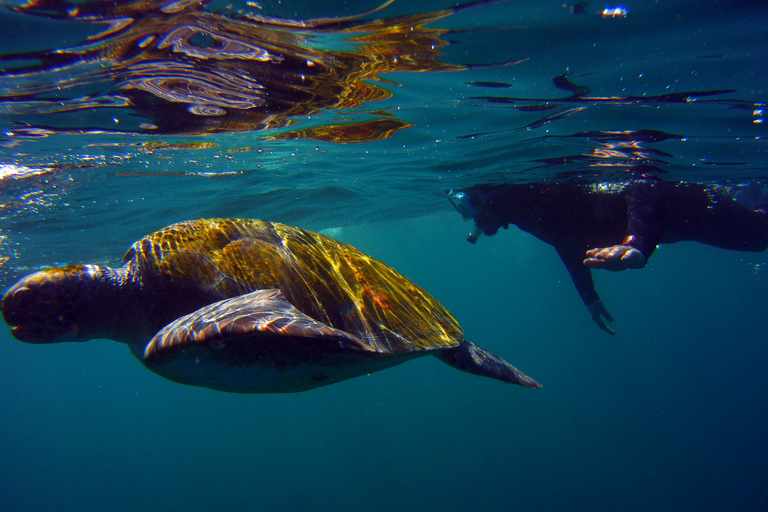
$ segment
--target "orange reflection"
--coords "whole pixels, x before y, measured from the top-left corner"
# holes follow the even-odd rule
[[[296,119],[325,111],[355,108],[391,97],[382,73],[452,71],[466,68],[437,60],[448,42],[442,38],[449,31],[425,26],[467,7],[369,21],[354,17],[310,20],[287,20],[245,13],[205,11],[201,1],[181,0],[175,2],[139,1],[78,3],[55,0],[35,0],[12,9],[22,13],[59,19],[86,21],[104,28],[76,47],[0,56],[0,75],[11,85],[0,89],[0,102],[6,103],[10,116],[23,123],[25,116],[46,115],[53,119],[45,127],[59,131],[78,131],[186,134],[225,133],[279,128],[291,125]],[[388,137],[409,124],[393,119],[389,124],[379,119],[360,123],[299,130],[275,138],[308,138],[338,142],[364,142]],[[75,111],[88,113],[81,127],[62,114]]]
[[[328,125],[289,132],[266,137],[267,140],[284,140],[307,139],[326,142],[347,143],[354,143],[369,142],[389,138],[396,132],[404,128],[412,127],[414,125],[395,119],[382,119],[353,123]]]

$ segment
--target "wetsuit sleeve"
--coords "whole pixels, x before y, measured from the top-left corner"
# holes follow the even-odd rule
[[[591,270],[583,264],[584,254],[579,251],[570,251],[555,247],[558,254],[565,265],[579,294],[585,305],[588,305],[600,298],[595,290]]]
[[[628,245],[642,252],[647,261],[662,239],[663,233],[662,217],[663,213],[663,202],[661,186],[654,183],[641,182],[631,185],[626,196],[627,203],[628,223],[622,245]]]

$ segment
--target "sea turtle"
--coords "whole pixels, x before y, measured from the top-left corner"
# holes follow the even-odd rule
[[[105,338],[128,344],[133,354],[150,370],[175,382],[232,392],[259,393],[303,391],[387,368],[428,353],[459,370],[529,387],[541,387],[538,383],[498,357],[464,339],[459,323],[432,296],[386,265],[344,243],[324,235],[278,223],[241,219],[204,219],[174,224],[134,242],[118,269],[86,264],[44,270],[23,278],[3,297],[2,312],[15,338],[28,343],[48,343]]]

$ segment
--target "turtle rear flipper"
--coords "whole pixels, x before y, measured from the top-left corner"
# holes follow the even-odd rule
[[[145,348],[143,362],[148,368],[165,377],[178,382],[234,392],[292,392],[310,389],[369,373],[404,362],[406,358],[384,357],[356,336],[316,321],[295,308],[279,290],[260,290],[211,304],[174,321],[157,333]]]
[[[446,349],[433,355],[454,368],[476,375],[493,378],[505,382],[533,388],[540,388],[542,385],[501,358],[464,339],[458,347]]]

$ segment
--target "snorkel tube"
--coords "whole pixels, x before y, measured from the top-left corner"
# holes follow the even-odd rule
[[[472,244],[475,244],[480,236],[483,234],[483,230],[476,224],[474,224],[473,227],[469,233],[467,237],[467,241]]]
[[[450,202],[454,207],[462,216],[463,220],[474,220],[478,212],[477,207],[472,205],[472,202],[470,197],[466,192],[449,190],[447,196]],[[483,231],[475,222],[467,237],[467,241],[470,243],[475,244],[480,236],[483,234]]]

